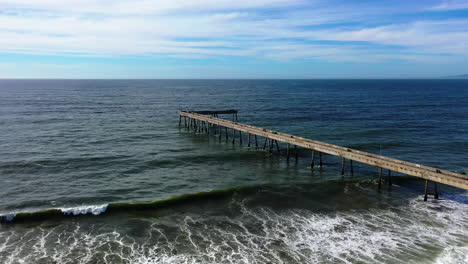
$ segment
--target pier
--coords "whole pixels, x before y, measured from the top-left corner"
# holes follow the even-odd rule
[[[388,169],[387,179],[391,182],[391,171],[421,178],[425,180],[425,191],[424,200],[427,200],[429,182],[434,182],[434,198],[438,199],[437,183],[440,183],[467,190],[468,188],[468,175],[431,167],[357,150],[313,140],[293,135],[253,126],[237,122],[238,110],[222,110],[220,111],[179,111],[179,126],[183,125],[198,132],[203,132],[216,135],[220,141],[224,138],[228,141],[230,135],[233,144],[237,139],[242,146],[244,138],[242,132],[247,134],[246,140],[249,147],[253,144],[258,148],[260,145],[264,151],[268,147],[270,151],[275,148],[279,153],[280,149],[278,142],[279,141],[287,144],[286,151],[286,158],[289,163],[291,156],[291,149],[294,148],[294,157],[297,161],[297,148],[299,147],[311,150],[311,168],[317,165],[316,160],[318,158],[318,166],[322,166],[322,153],[324,153],[342,158],[341,167],[341,174],[344,175],[347,162],[349,160],[349,168],[352,175],[353,173],[353,161],[378,167],[379,175],[378,187],[381,188],[383,176],[383,169]],[[233,121],[218,117],[223,114],[231,114]],[[259,141],[259,137],[262,137],[263,144]],[[233,132],[229,134],[228,130]]]

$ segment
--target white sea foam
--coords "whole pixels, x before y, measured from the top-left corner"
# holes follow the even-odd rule
[[[444,249],[444,250],[439,256],[435,262],[437,264],[453,264],[464,263],[468,263],[468,247],[457,247],[449,246],[448,248]]]
[[[103,213],[107,210],[108,204],[103,204],[105,205],[87,205],[74,207],[62,208],[53,208],[61,211],[66,215],[84,215],[88,214],[99,215]],[[9,222],[13,221],[18,213],[31,213],[26,211],[27,212],[12,212],[4,214],[5,215],[0,215],[1,219],[3,219],[8,222]]]
[[[96,262],[151,263],[353,263],[357,262],[374,263],[467,263],[468,223],[468,205],[456,201],[446,200],[422,202],[422,196],[410,201],[408,205],[389,209],[347,210],[324,214],[303,210],[274,210],[262,207],[251,208],[241,204],[241,214],[232,217],[220,215],[214,216],[193,214],[169,216],[165,218],[143,218],[130,225],[138,231],[132,235],[122,229],[128,225],[111,226],[107,223],[80,226],[75,223],[46,229],[38,228],[26,234],[19,235],[12,232],[0,232],[0,249],[9,254],[3,263],[14,263],[21,260],[27,263],[33,260],[40,260],[61,263],[92,263]],[[90,212],[88,207],[83,211],[78,210],[73,212]]]
[[[84,215],[89,214],[98,215],[105,212],[107,209],[108,205],[106,204],[104,205],[90,205],[74,207],[66,208],[57,208],[60,210],[66,215]]]

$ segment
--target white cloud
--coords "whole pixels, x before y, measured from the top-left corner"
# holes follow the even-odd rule
[[[429,9],[436,10],[453,10],[464,9],[468,9],[468,1],[466,0],[447,0],[443,1],[439,4]]]
[[[305,2],[302,0],[236,0],[197,0],[193,1],[181,0],[0,0],[0,6],[5,8],[22,9],[29,9],[49,11],[64,11],[72,13],[87,13],[110,14],[157,14],[172,11],[188,10],[193,11],[222,10],[231,9],[246,9],[268,7],[276,7],[296,5]]]
[[[468,20],[419,21],[379,26],[369,26],[364,24],[340,25],[334,24],[349,22],[365,22],[371,13],[375,16],[384,15],[388,8],[363,6],[356,8],[341,6],[334,8],[322,4],[318,1],[265,0],[250,1],[206,0],[193,1],[171,0],[150,1],[146,0],[60,0],[0,0],[0,6],[12,11],[15,15],[0,14],[0,52],[8,52],[42,54],[63,54],[85,56],[149,55],[156,54],[179,58],[205,58],[211,56],[238,56],[261,57],[284,61],[304,58],[335,61],[364,61],[377,62],[394,59],[413,60],[438,59],[440,53],[468,56]],[[263,8],[274,9],[274,14],[263,13]],[[287,9],[292,5],[302,7],[301,11]],[[364,50],[358,43],[366,44]],[[392,46],[391,50],[380,46]],[[318,44],[325,41],[334,43]]]
[[[468,49],[466,49],[468,42],[468,20],[448,20],[444,21],[420,21],[407,24],[391,25],[387,26],[373,27],[356,30],[333,30],[310,32],[309,37],[315,39],[323,39],[339,41],[360,41],[386,45],[395,45],[413,48],[418,48],[420,52],[441,53],[463,54],[468,55]]]

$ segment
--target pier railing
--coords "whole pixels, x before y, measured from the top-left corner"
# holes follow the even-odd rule
[[[338,156],[342,158],[342,168],[341,173],[344,174],[346,160],[350,160],[350,170],[353,171],[353,161],[379,167],[380,168],[379,187],[380,189],[383,168],[389,170],[389,176],[392,171],[401,173],[421,178],[426,180],[425,189],[425,199],[427,199],[427,189],[428,181],[444,184],[464,189],[468,189],[468,176],[462,174],[396,159],[340,146],[326,143],[276,131],[218,118],[218,114],[233,114],[233,119],[237,121],[237,110],[227,110],[223,111],[179,111],[179,125],[182,125],[182,119],[183,117],[185,126],[200,131],[217,134],[221,141],[223,130],[227,141],[229,136],[228,129],[232,130],[231,136],[233,144],[236,138],[236,131],[239,136],[239,141],[242,145],[242,132],[248,133],[248,145],[250,146],[252,134],[257,147],[258,141],[257,135],[265,139],[263,147],[264,150],[267,144],[273,149],[274,143],[279,151],[278,141],[288,143],[286,153],[288,162],[290,158],[290,147],[294,145],[294,148],[300,147],[310,149],[312,157],[311,162],[311,167],[314,168],[317,151],[320,159],[320,166],[322,163],[322,153]]]

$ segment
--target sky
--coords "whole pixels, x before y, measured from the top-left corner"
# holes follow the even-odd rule
[[[0,78],[140,78],[149,79],[156,78],[392,78],[430,78],[468,74],[468,0],[230,0],[0,0]]]

